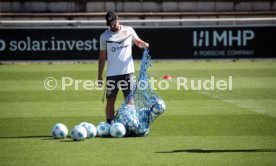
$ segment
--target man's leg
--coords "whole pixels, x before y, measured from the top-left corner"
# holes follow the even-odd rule
[[[135,78],[133,73],[129,73],[131,74],[126,74],[124,80],[125,81],[127,82],[127,86],[121,86],[124,96],[124,98],[128,105],[129,104],[134,105],[134,103],[133,96],[129,96],[130,94],[134,89],[133,90],[134,86]],[[127,100],[129,101],[126,101]]]
[[[108,123],[111,123],[112,120],[114,120],[114,115],[115,105],[116,97],[112,98],[107,98],[106,111],[106,119]]]
[[[119,79],[119,76],[109,76],[111,77],[107,77],[106,92],[106,97],[107,101],[106,108],[106,120],[110,125],[113,119],[114,121],[115,104],[116,99],[118,91],[117,83]]]

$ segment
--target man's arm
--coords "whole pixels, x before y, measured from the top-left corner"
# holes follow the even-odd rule
[[[150,45],[146,42],[138,38],[139,39],[134,40],[135,45],[140,48],[148,48],[149,46]]]
[[[98,85],[101,86],[102,84],[103,79],[102,77],[105,64],[106,57],[107,55],[106,50],[100,50],[98,61]]]
[[[132,27],[128,27],[131,34],[133,38],[133,41],[137,47],[142,48],[148,48],[149,46],[150,45],[146,42],[140,39],[133,28]]]

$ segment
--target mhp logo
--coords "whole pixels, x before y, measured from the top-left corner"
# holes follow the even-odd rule
[[[252,30],[225,30],[221,31],[213,30],[197,30],[193,31],[193,46],[196,47],[210,47],[208,46],[215,47],[219,45],[222,46],[247,46],[247,45],[249,41],[254,39],[255,35],[254,31]]]

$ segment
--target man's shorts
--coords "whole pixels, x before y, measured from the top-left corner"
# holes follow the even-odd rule
[[[132,73],[128,73],[130,74],[127,74],[111,76],[106,77],[106,98],[115,98],[117,95],[120,87],[121,90],[122,88],[123,93],[125,98],[129,95],[133,87],[132,88],[134,81],[134,74]]]

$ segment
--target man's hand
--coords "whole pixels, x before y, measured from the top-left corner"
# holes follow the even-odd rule
[[[97,84],[98,87],[102,87],[103,85],[103,81],[102,77],[98,77]]]
[[[143,44],[143,48],[149,48],[149,43],[144,42]]]
[[[135,43],[137,47],[142,48],[149,48],[149,43],[146,42],[140,39],[136,40],[133,42]]]

